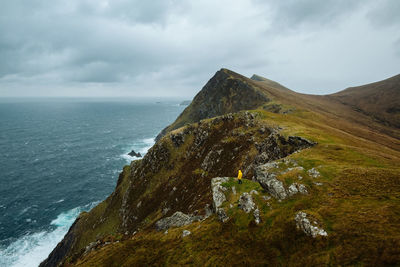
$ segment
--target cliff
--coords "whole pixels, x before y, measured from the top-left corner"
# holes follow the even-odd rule
[[[383,132],[398,134],[398,130],[382,124],[332,99],[298,94],[272,81],[259,78],[252,80],[223,68],[211,79],[174,123],[167,127],[160,135],[156,143],[142,159],[134,161],[123,169],[113,193],[95,208],[80,215],[66,235],[41,266],[234,265],[360,265],[395,264],[400,262],[400,222],[398,218],[400,193],[399,140]],[[239,185],[235,179],[238,169],[243,170],[245,180]]]

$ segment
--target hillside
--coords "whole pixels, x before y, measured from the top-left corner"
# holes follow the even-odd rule
[[[250,79],[223,68],[208,82],[179,117],[159,135],[157,142],[141,160],[136,160],[124,168],[119,177],[116,188],[110,196],[91,211],[81,213],[67,234],[41,266],[84,266],[221,265],[301,265],[310,266],[333,265],[395,265],[400,263],[400,152],[399,129],[374,118],[370,114],[362,113],[332,96],[315,96],[296,93],[273,81],[257,76]],[[240,186],[235,179],[238,169],[242,169],[245,178]]]
[[[344,104],[350,106],[355,109],[355,110],[371,116],[378,121],[395,127],[400,128],[400,75],[398,75],[379,82],[356,87],[352,87],[337,93],[331,95],[331,97],[335,98]]]

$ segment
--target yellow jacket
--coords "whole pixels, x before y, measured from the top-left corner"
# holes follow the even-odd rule
[[[238,172],[238,175],[237,179],[241,180],[242,178],[242,173],[240,169]]]

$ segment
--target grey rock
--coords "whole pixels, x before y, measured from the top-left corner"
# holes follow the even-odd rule
[[[191,232],[187,230],[183,230],[182,235],[182,237],[185,237],[191,234]]]
[[[213,213],[212,209],[211,209],[209,204],[206,204],[205,209],[204,207],[205,211],[205,218],[208,218]]]
[[[247,213],[248,213],[255,208],[255,204],[253,201],[252,196],[248,193],[246,192],[242,194],[239,199],[239,208],[240,208]]]
[[[277,163],[271,162],[273,163],[269,163],[258,166],[255,168],[256,174],[256,179],[264,189],[274,197],[278,199],[284,199],[288,196],[284,186],[283,183],[276,178],[276,174],[272,172],[269,170],[277,166]]]
[[[316,178],[320,177],[320,175],[319,171],[314,168],[313,168],[309,170],[308,169],[308,173],[312,178]]]
[[[256,195],[260,194],[255,190],[251,190],[250,193],[251,195],[255,194]]]
[[[170,209],[169,207],[165,207],[164,209],[163,207],[162,214],[165,215],[166,215]]]
[[[226,201],[226,197],[224,193],[225,190],[227,189],[220,185],[230,180],[229,179],[228,177],[216,177],[211,180],[211,187],[213,199],[213,205],[214,211],[218,211],[217,210],[222,204],[222,203]]]
[[[258,208],[258,207],[254,210],[253,215],[255,219],[255,223],[258,225],[260,222],[260,212]]]
[[[299,193],[304,194],[308,194],[307,188],[302,184],[294,183],[289,186],[288,191],[289,196],[292,196]]]
[[[266,201],[271,199],[271,197],[269,196],[262,196],[263,199],[266,200]]]
[[[229,218],[226,213],[224,209],[222,208],[218,208],[216,212],[216,213],[218,217],[221,222],[225,222],[229,220]]]
[[[316,222],[314,219],[312,223],[311,224],[309,217],[308,219],[309,215],[307,213],[300,211],[296,213],[295,218],[296,226],[297,228],[302,230],[306,235],[311,236],[315,238],[318,236],[328,236],[327,232],[323,229],[318,227]]]
[[[166,230],[172,227],[178,227],[190,224],[195,221],[196,221],[200,220],[199,216],[193,216],[185,214],[181,212],[177,211],[172,216],[161,219],[157,221],[155,225],[157,230]]]

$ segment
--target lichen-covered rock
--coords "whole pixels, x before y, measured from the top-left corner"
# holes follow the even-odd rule
[[[226,197],[224,192],[227,189],[220,184],[230,181],[228,177],[216,177],[211,180],[211,187],[213,199],[213,207],[214,211],[217,215],[220,221],[225,222],[229,219],[224,209],[222,208],[221,207],[222,203],[226,201]]]
[[[178,211],[179,212],[175,212],[172,216],[161,219],[157,221],[155,225],[157,230],[159,230],[159,231],[168,229],[172,227],[178,227],[190,224],[195,221],[197,221],[201,219],[201,217],[199,216],[194,216],[188,215]]]
[[[308,174],[313,178],[318,178],[320,175],[319,171],[314,168],[313,168],[309,170],[308,169]]]
[[[240,196],[239,201],[239,208],[240,208],[247,213],[248,213],[255,208],[255,204],[250,193],[245,192]]]
[[[302,230],[306,235],[311,236],[315,238],[318,236],[328,236],[327,232],[323,229],[316,226],[316,221],[312,220],[313,222],[310,221],[309,216],[307,213],[300,211],[295,215],[295,220],[297,228]]]
[[[304,194],[308,194],[308,192],[306,186],[302,184],[294,183],[290,185],[288,189],[288,195],[291,196],[292,196],[299,193]]]
[[[273,163],[269,163],[256,167],[256,179],[264,189],[268,192],[274,197],[278,199],[283,199],[287,198],[288,195],[284,186],[282,182],[277,179],[275,173],[268,171],[272,168],[276,167],[277,165],[276,163],[272,162]]]
[[[213,199],[213,207],[215,212],[222,204],[222,203],[226,201],[226,197],[224,193],[225,189],[225,188],[221,186],[221,184],[229,181],[229,178],[227,177],[216,177],[211,180],[211,187]]]

